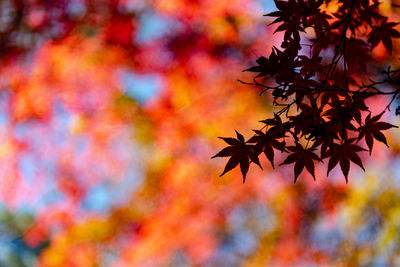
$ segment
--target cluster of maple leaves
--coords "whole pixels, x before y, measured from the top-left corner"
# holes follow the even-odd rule
[[[221,176],[239,165],[245,182],[250,163],[255,163],[262,169],[259,158],[263,153],[273,166],[275,151],[287,153],[287,158],[279,165],[294,164],[294,183],[304,168],[315,178],[315,162],[328,161],[327,175],[338,163],[347,182],[351,161],[365,170],[359,153],[367,150],[360,145],[360,141],[364,140],[371,155],[374,139],[388,145],[383,131],[397,126],[381,121],[382,115],[387,111],[400,92],[400,70],[385,69],[373,59],[370,51],[381,42],[391,55],[392,51],[392,38],[400,38],[400,33],[395,28],[399,23],[388,22],[388,18],[380,13],[378,0],[338,0],[338,10],[330,14],[323,7],[330,4],[331,0],[294,0],[284,1],[274,0],[278,10],[266,15],[275,18],[271,24],[280,23],[275,32],[284,32],[281,49],[274,47],[268,58],[263,56],[257,59],[257,65],[244,70],[257,73],[252,82],[241,82],[245,84],[260,87],[263,93],[272,92],[273,104],[281,109],[274,113],[274,117],[260,121],[265,125],[259,130],[254,130],[255,135],[247,140],[236,130],[237,138],[222,138],[229,146],[223,149],[213,157],[230,157]],[[379,95],[389,96],[391,100],[380,114],[372,114],[365,100]],[[400,107],[395,111],[400,114]]]

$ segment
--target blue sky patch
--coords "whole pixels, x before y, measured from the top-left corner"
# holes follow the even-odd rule
[[[122,77],[123,85],[125,89],[125,93],[134,99],[140,104],[144,104],[152,98],[158,93],[161,82],[161,76],[157,74],[137,74],[130,72],[126,72]]]

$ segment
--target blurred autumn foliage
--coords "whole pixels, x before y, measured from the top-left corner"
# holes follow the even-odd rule
[[[249,137],[255,121],[262,120],[272,107],[271,98],[258,96],[257,90],[238,84],[237,79],[250,79],[251,75],[241,71],[282,40],[265,26],[269,21],[261,16],[274,8],[272,1],[246,0],[197,1],[191,0],[73,0],[39,1],[5,0],[0,2],[1,91],[0,100],[0,237],[0,266],[84,267],[91,266],[369,266],[395,266],[400,264],[399,227],[400,198],[399,145],[400,135],[396,130],[387,138],[392,150],[385,150],[383,144],[375,144],[371,159],[365,164],[366,174],[351,169],[352,181],[348,186],[342,179],[321,179],[315,184],[309,175],[293,186],[290,168],[270,169],[262,157],[263,171],[250,169],[247,183],[242,186],[240,170],[218,179],[223,161],[209,159],[222,146],[217,138],[236,129]],[[379,7],[390,18],[396,19],[395,1],[387,1]],[[372,53],[383,65],[387,60],[387,51],[379,43]],[[399,42],[393,41],[393,55],[400,55]],[[331,176],[340,176],[339,170],[334,169]],[[398,125],[398,118],[390,118],[393,124]],[[326,172],[316,167],[315,174]],[[284,160],[278,152],[276,158]]]

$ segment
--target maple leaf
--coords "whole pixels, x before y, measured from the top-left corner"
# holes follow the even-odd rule
[[[341,37],[337,33],[333,32],[328,32],[320,31],[316,30],[316,38],[312,39],[310,39],[314,44],[313,54],[320,54],[321,51],[326,49],[333,44],[335,44]]]
[[[300,12],[302,19],[303,24],[308,25],[316,24],[315,25],[315,26],[320,27],[329,27],[329,23],[327,19],[331,17],[324,12],[323,12],[319,9],[321,5],[322,5],[324,1],[322,0],[311,0],[307,1],[301,0],[299,2],[302,8],[301,12]]]
[[[265,16],[278,17],[274,21],[270,23],[270,25],[276,23],[281,22],[285,22],[279,26],[274,32],[285,31],[284,39],[287,40],[293,35],[294,39],[299,43],[300,39],[299,31],[305,32],[303,26],[299,23],[300,17],[300,11],[304,12],[304,8],[301,8],[299,2],[295,0],[283,1],[274,0],[275,4],[279,11],[275,11],[265,15]]]
[[[244,137],[240,133],[235,130],[237,138],[232,138],[218,137],[224,141],[231,146],[229,146],[223,149],[218,153],[211,158],[220,157],[230,157],[225,167],[223,172],[220,177],[234,168],[238,165],[240,165],[241,172],[243,177],[243,184],[245,181],[247,172],[249,168],[250,162],[254,162],[256,164],[262,169],[262,167],[259,161],[258,156],[261,152],[256,145],[250,145],[246,144]]]
[[[398,128],[397,126],[390,124],[386,122],[379,121],[379,120],[382,116],[384,112],[381,113],[371,118],[371,113],[369,113],[365,120],[365,125],[359,128],[360,133],[358,139],[358,141],[362,139],[365,135],[365,140],[369,149],[369,152],[371,156],[374,140],[374,138],[379,141],[383,143],[388,147],[387,141],[385,136],[381,132],[382,130],[386,130],[394,127]]]
[[[339,101],[337,102],[328,103],[332,108],[326,111],[323,115],[328,117],[330,121],[329,122],[335,125],[336,131],[343,139],[347,139],[347,134],[348,136],[347,130],[357,131],[357,130],[352,123],[353,117],[357,121],[361,120],[358,110],[354,110],[352,106],[344,101]]]
[[[359,12],[360,14],[359,18],[361,22],[364,21],[369,25],[372,25],[372,19],[374,19],[377,21],[381,20],[385,17],[379,13],[379,3],[374,3],[371,5],[369,5],[369,1],[365,1],[365,2],[363,5],[364,10],[360,10]]]
[[[296,125],[295,130],[294,128],[294,133],[297,134],[301,133],[301,136],[309,135],[312,131],[323,123],[325,122],[320,115],[323,108],[315,106],[312,107],[306,104],[302,103],[298,103],[298,108],[303,111],[299,114],[295,116],[289,116],[290,121]]]
[[[366,72],[367,67],[367,63],[371,56],[370,55],[368,44],[362,40],[357,39],[353,38],[346,38],[346,46],[345,44],[346,52],[346,63],[348,66],[348,71],[352,73],[363,72],[361,73]]]
[[[400,32],[392,28],[395,26],[399,24],[400,23],[392,23],[394,22],[389,23],[387,22],[387,18],[385,18],[380,26],[376,27],[375,26],[369,35],[369,37],[368,42],[371,43],[371,48],[373,48],[378,45],[381,41],[387,50],[391,53],[392,51],[392,42],[391,38],[400,38]]]
[[[274,114],[274,118],[270,119],[266,119],[261,121],[260,122],[264,123],[269,126],[271,126],[282,125],[282,121],[280,117],[275,112]]]
[[[305,166],[307,170],[312,176],[315,181],[315,171],[314,160],[322,161],[321,160],[313,151],[315,150],[314,148],[304,149],[301,145],[297,143],[296,146],[288,146],[287,149],[292,152],[285,160],[285,161],[280,164],[281,167],[281,165],[290,164],[295,162],[294,171],[295,178],[294,179],[295,184],[296,182],[298,177],[304,168]]]
[[[257,134],[247,141],[249,142],[247,143],[256,143],[258,147],[262,150],[267,158],[270,162],[273,168],[275,168],[274,165],[274,148],[280,151],[285,151],[285,142],[283,141],[278,141],[277,139],[283,138],[285,136],[285,132],[280,126],[276,126],[271,128],[267,131],[265,133],[259,130],[255,130],[253,131]]]
[[[302,76],[306,76],[310,77],[313,76],[316,70],[322,67],[321,60],[323,59],[318,54],[314,54],[311,59],[306,56],[302,55],[299,56],[299,61],[296,65],[302,67],[300,71],[300,73]]]
[[[365,171],[364,167],[362,163],[361,159],[357,153],[358,152],[365,151],[367,150],[353,143],[356,139],[352,137],[341,144],[333,143],[329,150],[325,152],[324,158],[330,157],[328,164],[327,177],[330,171],[339,163],[343,174],[344,174],[347,184],[348,180],[348,175],[350,168],[350,160],[359,166]]]
[[[339,102],[339,97],[341,97],[345,96],[345,92],[344,91],[340,91],[328,90],[322,92],[321,102],[321,106],[324,106],[330,102],[335,103]],[[329,87],[328,89],[330,89]]]
[[[259,74],[255,78],[267,75],[274,75],[280,67],[280,65],[278,61],[278,57],[277,52],[279,53],[280,51],[274,48],[269,57],[270,58],[267,58],[263,56],[259,57],[256,61],[258,64],[258,66],[254,66],[244,70],[242,71],[259,72]]]
[[[271,71],[269,60],[266,57],[262,56],[255,61],[258,63],[258,66],[254,66],[244,70],[245,71],[255,72],[259,72],[259,73],[256,77],[256,78],[259,77],[264,76],[270,73]]]
[[[313,141],[314,141],[313,148],[320,146],[321,158],[329,147],[334,143],[334,140],[339,140],[339,138],[335,131],[335,127],[336,126],[331,123],[326,123],[324,120],[323,122],[310,131],[308,136],[306,139]]]
[[[299,31],[304,32],[305,32],[304,28],[300,25],[296,23],[292,23],[285,23],[280,25],[274,32],[274,33],[282,31],[285,31],[284,38],[284,40],[289,40],[292,35],[296,41],[299,42],[300,40],[300,38]]]
[[[279,17],[274,20],[274,21],[270,23],[270,25],[276,23],[283,21],[286,22],[292,19],[293,19],[295,13],[299,11],[299,7],[298,3],[294,0],[289,0],[288,2],[276,0],[274,0],[275,4],[279,11],[275,11],[264,15],[264,16]]]

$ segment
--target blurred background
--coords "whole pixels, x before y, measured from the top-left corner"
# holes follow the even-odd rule
[[[238,169],[220,178],[226,159],[209,159],[225,145],[217,136],[233,136],[235,128],[249,138],[259,121],[271,115],[274,109],[268,96],[259,97],[259,89],[239,84],[236,79],[251,80],[252,76],[241,71],[253,64],[258,57],[269,53],[273,45],[279,46],[281,41],[267,25],[270,21],[262,15],[275,10],[273,0],[32,0],[0,0],[0,266],[88,267],[93,266],[279,266],[400,266],[400,130],[387,131],[390,149],[377,143],[371,157],[365,154],[366,173],[352,165],[347,185],[338,167],[326,178],[326,166],[317,169],[317,182],[304,172],[294,186],[292,166],[273,169],[263,156],[264,171],[252,167],[244,186]],[[381,44],[373,50],[373,56],[384,64],[397,64],[389,60],[400,57],[400,46],[397,42],[390,58]],[[383,1],[382,11],[393,20],[400,20],[396,1]],[[387,120],[396,125],[400,124],[399,118],[388,115]],[[283,160],[277,155],[277,163]]]

